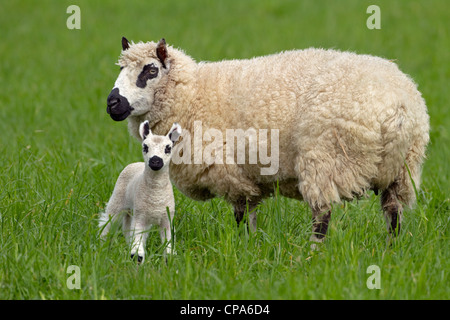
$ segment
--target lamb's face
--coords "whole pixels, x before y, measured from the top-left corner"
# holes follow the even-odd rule
[[[142,115],[150,111],[154,101],[155,89],[162,78],[168,71],[165,61],[167,57],[166,45],[163,38],[157,45],[155,49],[155,54],[137,58],[128,64],[120,64],[121,71],[107,100],[107,111],[113,120],[118,121],[124,121],[129,115],[136,116]],[[129,49],[128,39],[122,38],[122,45],[124,51]]]
[[[153,171],[158,171],[162,169],[167,167],[172,157],[172,149],[173,145],[178,139],[181,134],[181,128],[178,124],[174,124],[169,132],[166,136],[153,135],[149,127],[149,122],[145,120],[140,126],[140,134],[143,140],[142,145],[143,149],[143,155],[145,164]]]
[[[165,167],[167,167],[170,161],[172,154],[172,147],[173,143],[168,137],[164,136],[150,135],[142,142],[144,161],[148,167],[154,171],[158,171]]]

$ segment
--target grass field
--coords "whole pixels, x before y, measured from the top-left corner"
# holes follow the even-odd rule
[[[0,7],[0,191],[0,299],[450,299],[449,281],[450,101],[448,86],[450,71],[449,3],[445,0],[413,1],[270,1],[266,0],[188,1],[30,1],[3,1]],[[124,237],[117,231],[105,243],[98,240],[97,219],[111,193],[119,172],[129,163],[141,160],[141,145],[128,134],[125,122],[113,122],[106,112],[106,99],[119,72],[116,62],[121,48],[121,36],[137,42],[165,38],[169,44],[182,48],[198,61],[251,57],[295,48],[322,47],[372,54],[396,60],[402,70],[414,78],[427,102],[431,119],[431,139],[423,172],[423,183],[417,207],[406,212],[401,235],[391,247],[386,244],[386,229],[378,198],[373,194],[367,199],[335,206],[327,240],[318,252],[310,252],[311,213],[307,204],[277,196],[262,203],[258,217],[259,231],[249,236],[243,227],[237,230],[231,207],[220,197],[204,203],[193,201],[175,190],[177,209],[175,218],[177,254],[165,263],[157,229],[153,229],[148,242],[146,262],[138,267],[130,260]],[[68,30],[66,7],[75,3],[81,8],[81,30]],[[366,7],[377,3],[381,9],[381,30],[368,30]],[[370,290],[366,285],[370,265],[380,267],[381,289]],[[81,289],[69,289],[66,282],[72,274],[66,272],[70,265],[79,266]]]

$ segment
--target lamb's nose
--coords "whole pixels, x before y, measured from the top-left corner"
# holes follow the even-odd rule
[[[161,169],[164,165],[164,164],[163,160],[159,157],[157,156],[153,156],[153,157],[149,159],[149,165],[152,170],[157,171]]]

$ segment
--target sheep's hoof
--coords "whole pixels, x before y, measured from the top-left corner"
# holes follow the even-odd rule
[[[324,237],[317,237],[317,235],[313,234],[310,239],[311,244],[310,246],[311,252],[320,251],[320,247],[324,240]]]
[[[139,265],[143,260],[143,257],[139,255],[137,255],[137,261]],[[131,254],[131,259],[134,260],[135,254]]]

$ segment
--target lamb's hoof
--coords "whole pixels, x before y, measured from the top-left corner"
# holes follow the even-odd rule
[[[143,257],[139,255],[137,255],[137,260],[138,264],[142,263],[143,259]],[[131,254],[131,259],[134,260],[135,254]]]
[[[166,254],[169,255],[177,255],[177,254],[176,250],[172,249],[168,249],[167,251],[166,249]]]

